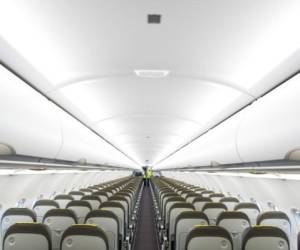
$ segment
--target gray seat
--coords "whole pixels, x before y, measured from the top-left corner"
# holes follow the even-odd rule
[[[67,204],[71,201],[74,200],[73,196],[69,195],[60,194],[60,195],[55,196],[54,200],[58,203],[60,208],[66,208]]]
[[[236,205],[234,209],[236,211],[238,211],[246,213],[250,220],[252,226],[255,225],[256,225],[257,218],[260,212],[260,210],[257,204],[253,203],[244,202]]]
[[[239,250],[241,249],[242,239],[243,234],[251,225],[250,221],[248,217],[245,213],[236,211],[225,211],[220,214],[217,220],[217,225],[226,229],[231,235],[233,243],[233,249],[235,250]]]
[[[101,204],[100,209],[108,210],[112,212],[118,217],[119,225],[119,233],[121,236],[121,240],[125,239],[125,210],[122,204],[118,202],[108,201]]]
[[[175,248],[173,249],[180,250],[184,249],[186,241],[186,238],[189,232],[194,226],[201,225],[201,226],[208,225],[209,223],[207,216],[202,212],[198,211],[187,211],[179,214],[176,219],[175,226]]]
[[[103,191],[95,191],[97,192],[93,192],[92,195],[98,196],[100,198],[101,202],[105,202],[108,201],[108,197],[109,198],[107,193]]]
[[[79,200],[75,200],[70,202],[67,204],[67,209],[69,209],[73,211],[76,215],[78,223],[82,224],[83,223],[84,223],[86,215],[92,210],[92,208],[90,204],[86,201],[81,201],[83,200],[77,201]]]
[[[85,194],[83,192],[79,191],[73,191],[69,192],[69,196],[70,194],[74,199],[75,200],[80,200]]]
[[[70,227],[64,232],[64,233],[62,237],[60,250],[109,250],[108,241],[106,236],[102,229],[101,229],[94,225],[74,225]]]
[[[47,212],[48,211],[52,209],[59,208],[59,204],[56,201],[52,200],[39,200],[37,201],[36,201],[33,207],[33,209],[35,212],[37,216],[37,222],[41,223],[43,219],[44,216]]]
[[[191,230],[187,237],[186,243],[185,250],[233,250],[233,245],[232,240],[230,235],[224,228],[216,226],[196,226],[195,228]]]
[[[248,230],[245,234],[242,245],[242,250],[289,250],[290,248],[289,244],[289,240],[287,236],[284,231],[276,227],[266,226],[255,226],[253,227],[248,229]]]
[[[213,201],[214,202],[220,202],[220,198],[221,199],[225,197],[225,195],[221,193],[213,193],[209,195],[209,199],[210,197]]]
[[[215,192],[212,192],[214,191],[209,190],[204,190],[200,192],[200,193],[202,197],[208,197]]]
[[[47,226],[42,224],[32,223],[16,223],[9,228],[6,232],[3,241],[3,250],[52,250],[51,240],[50,236],[50,232],[48,230]]]
[[[193,204],[195,198],[201,198],[201,195],[193,193],[191,193],[187,195],[185,199],[186,199],[186,202]]]
[[[218,217],[222,212],[227,211],[227,207],[222,203],[214,202],[210,202],[205,204],[202,209],[202,212],[206,214],[209,220],[209,224],[212,225],[216,225],[216,222]]]
[[[171,206],[170,208],[169,217],[168,222],[169,220],[168,230],[169,228],[169,241],[174,242],[175,240],[175,225],[177,218],[182,212],[187,211],[193,211],[196,209],[190,203],[180,202],[181,203],[176,203]]]
[[[90,206],[91,204],[92,210],[100,209],[99,208],[101,204],[101,200],[98,196],[92,195],[86,195],[84,196],[80,199],[88,202],[89,202]]]
[[[1,238],[2,240],[5,234],[5,233],[9,227],[18,222],[26,223],[26,222],[30,223],[31,222],[36,222],[37,218],[36,213],[33,211],[27,208],[8,208],[3,214],[1,220]]]
[[[95,210],[90,212],[86,217],[86,219],[85,223],[88,224],[94,224],[102,229],[105,233],[108,239],[109,247],[110,250],[118,250],[119,246],[119,221],[117,215],[111,211],[107,210],[99,209],[100,210]]]
[[[77,223],[77,218],[75,214],[72,210],[66,209],[53,209],[48,211],[44,217],[43,222],[43,224],[47,225],[50,229],[51,233],[52,246],[53,250],[57,250],[60,249],[60,244],[62,235],[67,228]]]
[[[92,194],[94,190],[87,188],[83,188],[78,191],[85,193],[83,194],[85,195],[91,195]]]
[[[235,207],[239,202],[239,200],[237,198],[233,197],[223,197],[225,198],[221,198],[219,202],[221,202],[226,205],[226,206],[229,211],[233,211]]]
[[[198,197],[194,199],[193,204],[193,205],[197,211],[202,211],[203,208],[206,203],[212,202],[212,199],[211,199],[207,197]]]
[[[284,231],[287,235],[290,240],[291,234],[291,223],[289,217],[284,212],[276,211],[269,211],[260,214],[257,219],[257,225],[268,226],[272,226],[277,227]]]

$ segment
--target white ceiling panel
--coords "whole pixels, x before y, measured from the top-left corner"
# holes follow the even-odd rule
[[[141,164],[154,164],[193,139],[212,126],[277,84],[294,71],[300,62],[300,33],[296,31],[300,22],[300,2],[296,0],[230,0],[226,1],[214,0],[192,0],[188,2],[177,0],[154,1],[142,0],[88,0],[43,0],[3,0],[0,4],[0,59],[65,108],[129,156]],[[169,73],[165,78],[140,78],[134,72],[138,70],[161,70]],[[147,14],[161,14],[161,24],[147,24]]]

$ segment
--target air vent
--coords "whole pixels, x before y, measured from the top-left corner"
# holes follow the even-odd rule
[[[148,17],[148,23],[151,24],[160,24],[161,22],[161,15],[157,14],[149,14]]]

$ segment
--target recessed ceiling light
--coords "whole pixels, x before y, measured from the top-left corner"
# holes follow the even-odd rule
[[[168,76],[170,72],[169,70],[147,70],[142,69],[138,70],[134,70],[134,72],[138,77],[147,78],[162,78]]]

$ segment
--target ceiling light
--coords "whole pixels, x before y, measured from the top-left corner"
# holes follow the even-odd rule
[[[162,78],[167,76],[168,74],[169,76],[170,71],[168,70],[147,70],[142,69],[138,70],[134,70],[134,72],[138,77],[147,78]]]

